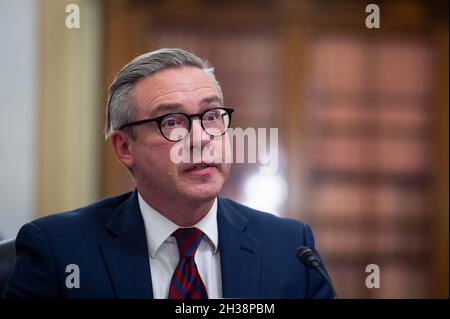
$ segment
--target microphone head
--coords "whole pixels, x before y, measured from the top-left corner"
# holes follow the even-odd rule
[[[337,298],[337,295],[334,288],[330,278],[328,276],[322,269],[320,265],[319,259],[318,259],[310,248],[303,246],[302,246],[297,249],[297,257],[301,263],[305,264],[308,268],[309,267],[313,268],[318,271],[321,276],[325,279],[332,291],[335,299]]]
[[[303,246],[302,246],[298,248],[297,253],[297,257],[299,261],[306,265],[306,266],[314,268],[318,268],[320,265],[319,261],[310,248]]]

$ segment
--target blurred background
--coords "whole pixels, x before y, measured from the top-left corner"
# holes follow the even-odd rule
[[[381,29],[367,29],[365,7],[374,1],[208,0],[97,0],[0,0],[0,155],[0,239],[15,236],[21,225],[37,217],[82,206],[104,197],[132,190],[133,184],[128,172],[119,165],[103,135],[106,92],[117,71],[127,62],[141,53],[163,47],[178,47],[190,50],[211,62],[224,91],[225,105],[236,109],[233,119],[234,127],[279,128],[279,171],[273,175],[258,175],[258,164],[235,164],[222,195],[275,214],[301,220],[313,226],[316,243],[341,298],[448,298],[448,242],[449,238],[448,179],[449,38],[447,1],[376,1],[380,8]],[[378,264],[381,272],[380,289],[368,289],[365,285],[367,264]],[[71,3],[80,6],[80,29],[66,29],[66,5]]]

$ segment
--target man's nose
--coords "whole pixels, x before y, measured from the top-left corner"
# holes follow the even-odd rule
[[[207,145],[211,140],[211,136],[204,131],[201,124],[201,120],[198,118],[193,118],[192,121],[192,125],[191,129],[190,134],[191,147],[196,147],[203,148],[203,146]]]

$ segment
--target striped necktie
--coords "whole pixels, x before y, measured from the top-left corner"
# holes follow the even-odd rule
[[[207,299],[208,297],[206,289],[198,271],[194,258],[197,249],[204,235],[203,232],[196,228],[179,228],[172,234],[176,239],[178,246],[180,259],[176,267],[170,283],[168,299]]]

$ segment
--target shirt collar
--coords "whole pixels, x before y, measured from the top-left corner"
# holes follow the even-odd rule
[[[160,246],[171,236],[174,231],[180,227],[148,205],[138,192],[138,199],[139,205],[144,222],[149,252],[152,258],[154,258]],[[208,238],[213,250],[214,254],[217,252],[218,246],[217,212],[217,198],[215,198],[213,205],[205,216],[201,220],[191,227],[195,227],[201,230],[206,236]]]

